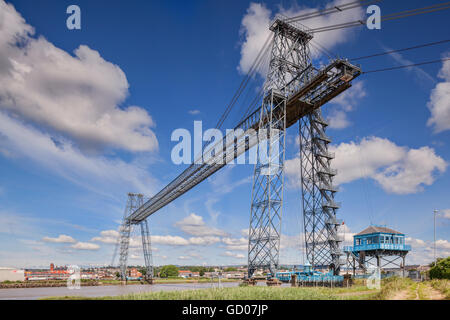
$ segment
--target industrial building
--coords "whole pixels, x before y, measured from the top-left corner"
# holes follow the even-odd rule
[[[0,282],[9,281],[24,281],[25,279],[25,270],[5,267],[0,267]]]

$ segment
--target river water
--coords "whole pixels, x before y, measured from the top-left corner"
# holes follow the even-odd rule
[[[29,288],[20,288],[0,289],[0,300],[32,300],[46,297],[61,296],[80,296],[89,297],[116,296],[131,293],[164,291],[203,289],[210,288],[214,286],[217,287],[217,283],[180,283],[178,284],[164,284],[142,285],[116,285],[90,286],[82,287],[79,289],[69,289],[66,287]],[[224,282],[220,285],[224,287],[233,287],[238,286],[239,282]]]

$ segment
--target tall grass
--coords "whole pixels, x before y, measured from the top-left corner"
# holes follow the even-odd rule
[[[302,288],[280,287],[246,286],[248,287],[218,288],[213,288],[197,290],[169,291],[162,291],[142,293],[136,293],[113,297],[88,298],[90,299],[113,300],[333,300],[366,299],[370,298],[374,294],[367,294],[367,288],[363,287],[347,289],[343,288],[329,289],[331,288]],[[83,297],[56,297],[51,299],[87,299]],[[346,292],[352,292],[357,293],[347,296],[342,294]],[[358,290],[363,291],[359,296]]]
[[[444,279],[434,279],[436,280],[431,280],[431,285],[434,289],[438,290],[443,293],[446,299],[450,299],[450,280]]]
[[[412,287],[414,283],[411,279],[407,278],[391,277],[392,278],[383,279],[381,285],[381,290],[375,297],[376,299],[383,300],[387,300],[391,298],[398,292],[403,290],[407,290]]]

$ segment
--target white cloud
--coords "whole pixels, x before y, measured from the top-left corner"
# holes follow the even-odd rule
[[[196,115],[200,114],[200,110],[195,109],[193,110],[189,110],[188,113],[192,115]]]
[[[434,132],[438,133],[443,131],[450,130],[450,61],[445,61],[438,75],[438,76],[445,81],[438,83],[431,93],[430,100],[427,105],[431,113],[431,117],[428,119],[427,126],[433,126]]]
[[[440,239],[438,240],[436,240],[436,248],[444,249],[449,250],[450,250],[450,242],[448,240]]]
[[[74,244],[70,246],[71,247],[78,250],[97,250],[101,247],[97,244],[96,244],[85,242],[78,242]]]
[[[226,236],[227,234],[225,231],[212,227],[207,226],[203,220],[203,217],[197,215],[192,213],[180,221],[175,223],[175,226],[179,227],[183,231],[188,234],[196,236]]]
[[[427,245],[425,241],[420,239],[410,237],[406,237],[408,238],[405,238],[406,243],[410,245],[414,248],[425,247]]]
[[[445,209],[441,211],[441,217],[445,218],[446,219],[450,219],[450,209]]]
[[[92,238],[91,241],[96,241],[108,244],[116,244],[118,240],[119,234],[119,232],[115,230],[104,230],[106,231],[101,231],[100,234],[102,236]]]
[[[343,129],[348,127],[352,124],[351,123],[348,119],[347,114],[345,111],[338,109],[332,109],[329,113],[327,119],[330,128],[335,129]]]
[[[250,69],[260,50],[263,46],[270,34],[269,27],[271,16],[271,11],[265,7],[265,5],[257,3],[251,3],[246,14],[242,19],[240,32],[245,38],[241,46],[241,58],[238,70],[243,73],[247,73]]]
[[[44,237],[41,239],[45,242],[60,243],[75,243],[76,241],[75,239],[70,236],[62,234],[55,238],[48,237]]]
[[[189,241],[186,239],[179,236],[171,236],[169,235],[165,236],[153,235],[155,236],[151,236],[151,239],[152,243],[159,244],[167,245],[180,246],[189,245]]]
[[[241,35],[244,38],[241,45],[241,57],[238,70],[244,73],[248,72],[263,45],[270,34],[269,27],[270,21],[275,16],[265,5],[258,3],[251,3],[241,22]],[[357,9],[345,11],[335,14],[322,16],[304,21],[303,24],[312,29],[318,27],[327,26],[360,19],[364,18],[364,12],[362,8],[355,8]],[[347,28],[326,32],[316,33],[313,40],[323,45],[325,44],[328,50],[339,44],[350,40],[354,31]],[[300,7],[296,6],[288,9],[280,7],[278,13],[288,17],[300,15],[321,9],[317,7],[308,7],[304,6]],[[349,1],[347,0],[335,0],[326,5],[325,8],[330,8]],[[261,74],[265,77],[265,70],[260,70]],[[312,55],[316,55],[314,51]]]
[[[0,0],[0,10],[5,21],[0,29],[0,108],[36,124],[75,140],[82,149],[95,150],[101,147],[119,148],[131,151],[152,151],[158,149],[158,142],[151,128],[155,123],[145,109],[136,106],[121,107],[129,93],[128,89],[129,85],[125,75],[119,67],[103,59],[98,52],[83,45],[76,49],[73,56],[58,48],[42,37],[33,38],[34,31],[15,10],[12,5]]]
[[[386,192],[398,194],[405,194],[416,193],[422,191],[424,186],[431,185],[435,180],[436,174],[445,172],[447,164],[440,156],[436,155],[435,150],[427,146],[416,149],[409,149],[405,147],[401,147],[392,142],[387,139],[376,137],[363,138],[359,143],[354,142],[342,143],[336,146],[330,146],[330,151],[335,153],[335,158],[332,162],[332,167],[338,170],[338,174],[335,178],[335,184],[341,184],[364,178],[370,178],[378,182],[379,184]],[[294,186],[299,187],[300,180],[299,157],[286,161],[286,174],[295,182],[291,182]]]
[[[403,69],[412,74],[414,75],[416,80],[420,81],[422,83],[434,83],[435,79],[422,69],[421,68],[416,66],[417,67],[410,67]],[[409,65],[414,64],[414,62],[403,57],[400,53],[394,52],[388,55],[391,58],[399,64],[397,65]],[[383,47],[385,52],[386,51],[392,51],[392,48],[387,47]]]
[[[233,238],[225,237],[227,238],[222,238],[222,242],[226,245],[226,249],[232,251],[244,251],[248,250],[248,238],[240,237],[242,238]],[[248,237],[248,230],[245,236]]]
[[[204,237],[193,237],[189,238],[189,243],[195,245],[210,245],[221,241],[219,237],[207,236]]]
[[[0,148],[3,147],[18,156],[30,159],[49,170],[72,182],[83,186],[89,189],[102,193],[106,190],[111,190],[111,186],[118,186],[140,191],[150,193],[149,185],[155,182],[149,175],[146,169],[134,163],[128,163],[121,160],[111,160],[105,157],[97,156],[89,156],[85,155],[81,152],[67,140],[58,140],[18,121],[5,114],[0,111]]]
[[[187,246],[191,245],[200,246],[211,245],[219,242],[222,240],[218,237],[212,236],[202,236],[196,237],[184,238],[180,236],[166,235],[163,236],[159,235],[151,235],[151,241],[152,245],[157,244],[167,245],[172,246]],[[107,244],[116,244],[119,236],[119,232],[115,230],[105,230],[100,232],[100,236],[94,237],[90,241],[101,242]],[[130,241],[129,246],[132,248],[137,248],[142,246],[142,239],[139,235],[135,237],[130,237]],[[152,250],[157,252],[157,248],[153,247]]]
[[[336,105],[329,113],[327,119],[329,123],[329,127],[335,129],[342,129],[347,127],[351,125],[351,123],[347,117],[347,113],[353,111],[355,108],[357,103],[367,94],[362,81],[360,81],[355,83],[352,87],[347,90],[333,99],[330,103]]]
[[[227,251],[223,254],[226,256],[235,258],[240,259],[242,259],[246,257],[242,254],[235,253],[230,251]]]

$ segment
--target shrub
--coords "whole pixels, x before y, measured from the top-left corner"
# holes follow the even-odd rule
[[[437,264],[431,268],[429,272],[431,280],[432,279],[450,279],[450,257],[447,257],[447,258],[439,260]]]
[[[177,277],[179,269],[176,266],[172,265],[167,265],[162,267],[161,266],[160,277],[162,278],[173,277]]]

